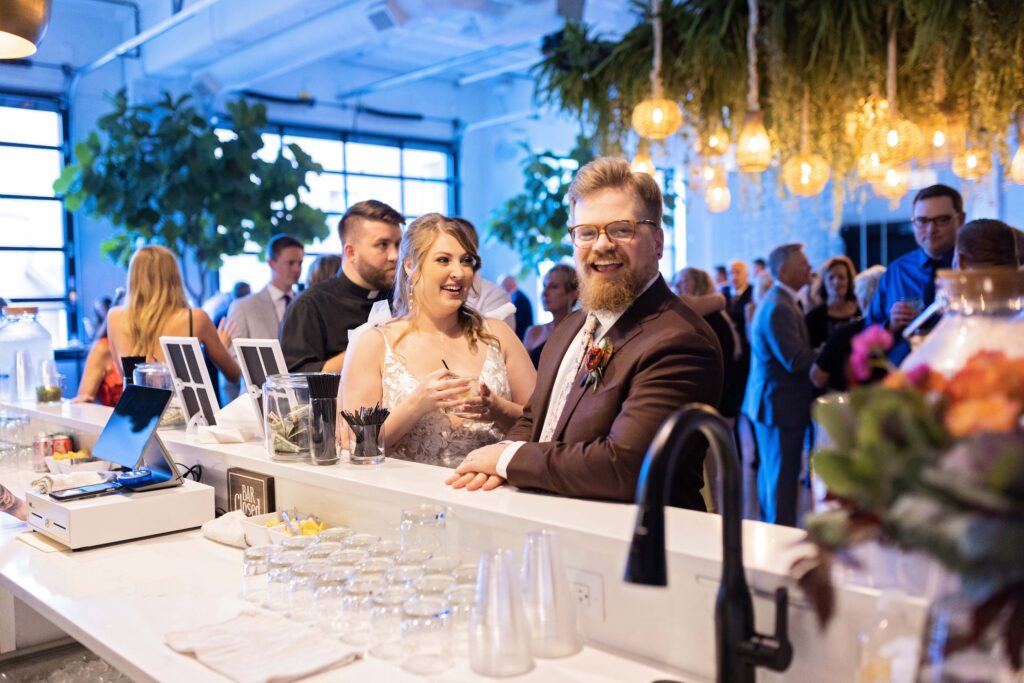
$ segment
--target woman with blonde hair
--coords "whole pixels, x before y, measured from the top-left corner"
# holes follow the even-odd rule
[[[543,281],[542,304],[545,310],[552,314],[552,321],[545,324],[532,325],[526,329],[523,339],[524,345],[528,352],[535,367],[539,364],[540,355],[547,340],[553,330],[574,310],[579,294],[579,284],[577,272],[571,265],[560,263],[553,266],[546,274]]]
[[[231,343],[233,325],[225,318],[216,329],[209,316],[200,308],[193,309],[188,305],[177,260],[169,250],[162,246],[150,245],[138,250],[131,259],[128,272],[127,305],[112,308],[108,315],[108,335],[111,349],[119,372],[123,372],[121,360],[124,356],[143,356],[150,360],[166,362],[158,339],[163,336],[197,337],[216,366],[232,382],[237,381],[241,374],[239,366],[230,356],[226,347]]]
[[[360,335],[346,356],[342,376],[342,407],[348,411],[381,403],[391,411],[383,429],[390,456],[453,468],[472,449],[499,441],[516,420],[534,388],[536,373],[525,349],[509,326],[497,319],[486,319],[466,304],[480,261],[475,244],[463,224],[439,214],[426,214],[412,223],[402,238],[394,298],[395,320]]]

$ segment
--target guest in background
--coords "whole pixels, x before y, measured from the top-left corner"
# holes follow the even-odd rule
[[[103,328],[108,313],[113,304],[113,299],[108,296],[102,296],[94,301],[93,306],[93,314],[83,320],[83,324],[87,338],[90,340],[95,340],[99,338],[101,329]]]
[[[539,364],[540,355],[551,332],[573,311],[578,300],[578,291],[579,285],[576,271],[571,265],[559,263],[552,267],[544,277],[544,286],[541,297],[542,305],[545,310],[552,314],[552,321],[547,324],[530,326],[525,332],[524,345],[530,355],[535,367]]]
[[[770,272],[763,272],[755,282],[751,301],[745,305],[744,310],[746,336],[749,344],[750,338],[750,330],[754,314],[757,307],[774,285],[774,281]]]
[[[1015,230],[1004,222],[993,219],[976,219],[965,224],[958,232],[956,242],[956,268],[963,270],[968,270],[980,268],[1017,268],[1019,263]]]
[[[736,418],[739,413],[746,381],[746,374],[740,375],[740,361],[743,353],[743,349],[740,336],[726,311],[717,311],[703,317],[715,334],[722,351],[723,365],[723,382],[722,397],[718,408],[719,412],[732,429],[736,429]],[[705,271],[697,268],[689,267],[681,270],[676,279],[678,292],[681,297],[694,296],[703,296],[715,291],[711,276]],[[704,467],[706,490],[706,500],[709,512],[717,512],[720,507],[717,464],[714,458],[705,458]]]
[[[800,288],[798,292],[798,305],[805,314],[826,302],[821,295],[822,290],[822,280],[818,272],[812,270],[811,274],[807,284]]]
[[[95,402],[108,407],[115,407],[123,392],[123,383],[118,366],[114,361],[109,342],[108,324],[106,317],[97,332],[98,336],[91,348],[85,363],[77,394],[72,400],[73,403],[86,403]],[[108,309],[121,304],[126,292],[123,287],[118,287]]]
[[[853,263],[847,256],[838,256],[827,260],[822,269],[819,288],[819,297],[824,302],[806,313],[805,318],[812,348],[819,349],[837,328],[861,317],[861,311],[854,293],[853,284],[856,273]]]
[[[513,330],[500,320],[484,318],[466,303],[480,263],[477,247],[464,223],[434,213],[415,219],[402,238],[401,267],[396,280],[395,320],[360,335],[345,363],[342,382],[343,406],[347,411],[380,403],[391,410],[384,427],[392,457],[444,466],[454,467],[471,449],[497,442],[522,414],[522,407],[532,393],[537,376],[526,352]],[[478,382],[478,397],[466,397],[473,382]]]
[[[177,260],[169,250],[161,246],[148,245],[135,252],[129,265],[127,288],[127,306],[113,306],[108,316],[108,330],[111,349],[118,371],[122,370],[121,357],[126,356],[141,356],[161,362],[166,362],[159,341],[160,336],[197,337],[218,369],[234,382],[240,377],[240,368],[227,351],[233,337],[233,325],[226,319],[219,328],[215,327],[206,312],[188,306]]]
[[[389,300],[394,283],[404,217],[389,205],[376,200],[368,200],[351,205],[339,221],[338,234],[343,247],[342,266],[336,277],[305,290],[287,309],[281,324],[280,335],[282,350],[290,372],[337,372],[341,370],[348,345],[348,331],[366,322],[374,303]]]
[[[958,191],[945,185],[934,185],[920,190],[914,198],[912,221],[915,239],[919,248],[894,260],[889,266],[879,285],[871,305],[866,312],[867,325],[881,324],[887,327],[896,342],[889,353],[889,361],[898,366],[910,352],[909,344],[902,337],[902,331],[935,299],[935,274],[938,269],[951,268],[957,233],[965,219],[962,197]]]
[[[508,294],[500,287],[489,280],[484,278],[477,271],[466,304],[485,317],[496,317],[502,319],[510,328],[515,329],[516,323],[516,311]],[[479,250],[479,239],[475,226],[469,221],[463,218],[456,217],[451,219],[461,224],[468,233],[476,249]]]
[[[797,490],[801,467],[805,432],[810,422],[810,406],[813,399],[813,390],[807,373],[816,356],[811,347],[803,315],[796,303],[797,292],[810,279],[810,266],[800,244],[787,244],[774,248],[767,261],[775,283],[755,311],[751,333],[752,360],[743,411],[753,422],[760,459],[757,478],[758,497],[763,521],[793,526],[797,525]]]
[[[847,367],[852,348],[852,339],[866,327],[864,317],[859,317],[844,325],[838,327],[829,337],[810,370],[810,380],[817,389],[825,389],[842,392],[848,389],[848,378]],[[875,265],[855,276],[853,290],[860,310],[866,310],[873,298],[879,282],[886,270],[884,266]]]
[[[714,283],[716,290],[721,291],[727,286],[729,281],[726,266],[722,265],[716,265],[714,268]]]
[[[518,283],[515,277],[508,275],[502,279],[501,287],[510,297],[511,303],[516,307],[515,320],[515,330],[518,337],[522,340],[527,330],[533,324],[534,319],[532,306],[527,296],[519,290]]]
[[[266,247],[266,256],[271,275],[270,283],[256,293],[232,302],[227,317],[234,323],[236,336],[240,338],[265,339],[276,339],[287,308],[295,296],[294,288],[300,277],[305,252],[302,243],[291,235],[279,234],[271,238]]]
[[[763,275],[768,274],[767,264],[763,258],[758,257],[753,260],[753,264],[752,279],[756,281],[758,279]]]
[[[322,282],[335,278],[342,265],[342,260],[341,256],[333,254],[325,254],[317,257],[310,266],[307,274],[306,287],[310,288]]]
[[[230,305],[235,301],[251,294],[251,287],[246,281],[237,281],[228,292],[217,292],[203,302],[202,308],[212,320],[215,326],[220,324],[221,321],[227,317]]]

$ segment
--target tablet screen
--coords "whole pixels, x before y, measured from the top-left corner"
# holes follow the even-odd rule
[[[168,390],[129,384],[124,387],[124,392],[113,411],[94,447],[93,454],[96,458],[106,460],[131,469],[135,468],[140,458],[146,450],[157,427],[161,416],[173,392]],[[146,466],[164,470],[168,468],[159,458],[146,458]]]

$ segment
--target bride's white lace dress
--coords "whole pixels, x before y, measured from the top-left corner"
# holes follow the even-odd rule
[[[390,443],[385,435],[388,456],[428,464],[455,468],[471,450],[500,441],[504,434],[492,422],[470,421],[436,410],[422,416],[413,427],[397,443]],[[420,380],[415,377],[392,349],[386,333],[378,328],[385,341],[385,352],[382,375],[383,405],[390,408],[408,398],[420,384]],[[507,370],[501,350],[488,343],[488,350],[479,378],[493,393],[506,399],[511,399]]]

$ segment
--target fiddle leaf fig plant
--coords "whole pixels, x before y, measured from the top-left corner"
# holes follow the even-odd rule
[[[323,169],[295,144],[286,145],[272,162],[256,156],[264,145],[261,132],[267,124],[265,107],[240,100],[227,105],[233,132],[220,138],[212,122],[197,111],[187,94],[176,98],[167,92],[154,103],[131,104],[124,89],[112,97],[113,111],[99,119],[98,128],[75,147],[74,162],[66,166],[53,188],[64,197],[68,211],[84,210],[94,217],[108,219],[116,228],[112,237],[100,246],[106,256],[125,266],[140,243],[163,244],[179,257],[183,270],[191,262],[198,266],[199,278],[184,278],[190,294],[199,302],[205,298],[208,275],[222,266],[222,256],[242,254],[247,241],[264,246],[275,233],[287,232],[304,242],[327,236],[326,214],[302,202],[298,191],[308,189],[307,173],[320,173]]]

